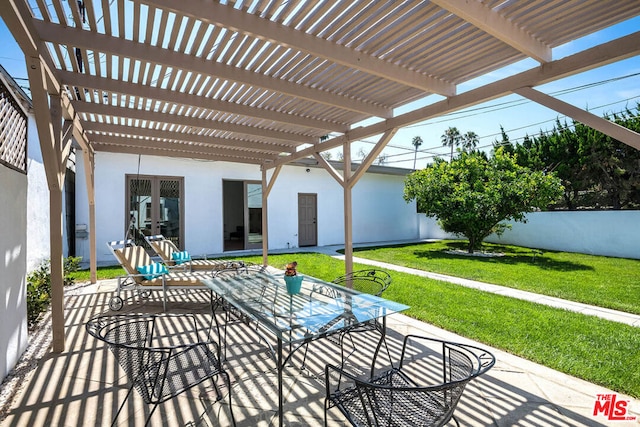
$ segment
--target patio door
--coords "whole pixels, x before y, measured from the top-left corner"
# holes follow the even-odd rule
[[[224,251],[261,248],[262,244],[262,186],[260,182],[250,181],[223,180],[223,191]]]
[[[245,230],[247,230],[245,237],[245,247],[248,249],[252,249],[261,248],[263,239],[262,230],[262,187],[261,183],[251,182],[245,182]]]
[[[182,199],[183,189],[183,178],[179,177],[149,176],[127,175],[128,224],[126,226],[128,238],[133,238],[137,243],[146,247],[144,236],[161,234],[175,243],[178,248],[183,248],[183,203]]]
[[[317,194],[299,193],[298,196],[298,247],[309,246],[317,246]]]

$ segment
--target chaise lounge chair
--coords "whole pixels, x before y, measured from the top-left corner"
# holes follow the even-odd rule
[[[187,251],[180,251],[174,243],[162,235],[156,235],[152,236],[145,236],[145,239],[151,247],[166,265],[171,269],[178,267],[184,267],[186,271],[210,271],[228,268],[235,261],[223,260],[192,260]]]
[[[117,311],[121,309],[124,302],[120,294],[122,290],[131,289],[137,290],[143,297],[147,291],[163,291],[163,307],[166,312],[166,294],[169,289],[208,289],[200,280],[211,276],[209,272],[169,271],[164,265],[154,262],[142,246],[135,245],[133,240],[109,241],[108,245],[113,254],[127,274],[118,278],[116,293],[110,300],[109,305],[110,309]]]

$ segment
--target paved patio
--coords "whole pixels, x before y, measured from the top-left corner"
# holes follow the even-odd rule
[[[0,414],[2,426],[88,426],[109,425],[118,406],[126,394],[126,379],[110,353],[98,342],[85,332],[84,324],[90,317],[108,311],[108,301],[115,285],[113,280],[78,287],[66,294],[66,352],[59,354],[48,353],[49,330],[35,337],[31,347],[38,349],[46,355],[34,365],[23,362],[14,373],[12,395],[3,400],[14,402]],[[611,391],[497,350],[492,350],[498,359],[495,367],[487,374],[469,385],[455,413],[462,426],[639,426],[639,421],[609,421],[602,415],[592,416],[597,394],[611,394]],[[237,322],[229,335],[227,372],[231,375],[233,410],[238,426],[277,426],[277,372],[272,358],[251,327]],[[320,426],[323,422],[324,385],[323,370],[326,363],[337,362],[337,347],[326,339],[313,344],[307,360],[307,369],[301,370],[301,353],[297,354],[285,371],[286,397],[285,424],[291,426]],[[151,425],[229,426],[229,409],[226,403],[214,403],[214,388],[205,383],[160,406],[151,419]],[[397,350],[403,335],[413,333],[464,342],[471,341],[402,315],[393,315],[388,319],[391,348]],[[173,313],[195,313],[204,325],[210,317],[208,292],[194,291],[188,293],[172,292],[168,310]],[[149,409],[135,393],[119,418],[118,425],[142,425]],[[157,295],[140,303],[135,300],[128,301],[123,311],[152,313],[162,311],[162,305]],[[640,414],[640,401],[619,394],[617,399],[630,399],[631,416]],[[336,410],[331,410],[328,424],[335,426],[345,425],[344,420]],[[366,358],[351,357],[350,368],[359,369],[366,365]],[[366,342],[360,342],[358,355],[371,350]]]

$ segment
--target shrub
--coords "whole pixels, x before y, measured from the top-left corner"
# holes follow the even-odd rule
[[[44,260],[35,270],[28,274],[27,279],[27,318],[29,328],[33,327],[37,322],[40,316],[47,308],[51,299],[50,260]],[[68,257],[63,260],[63,284],[66,286],[73,284],[75,280],[72,273],[78,270],[81,259],[81,257]]]

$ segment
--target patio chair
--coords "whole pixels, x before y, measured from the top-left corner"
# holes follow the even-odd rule
[[[382,270],[372,269],[365,269],[356,271],[333,280],[334,283],[349,287],[350,286],[361,292],[379,296],[391,285],[392,281],[390,274]],[[342,367],[344,367],[345,360],[349,358],[356,350],[356,346],[352,334],[373,331],[380,333],[382,337],[382,343],[385,347],[388,356],[390,361],[390,352],[383,335],[383,326],[378,319],[374,319],[344,330],[341,334],[340,339]],[[350,353],[345,357],[344,352],[344,341],[348,336],[352,349]]]
[[[378,296],[389,287],[392,281],[391,276],[385,271],[373,269],[367,269],[353,272],[335,279],[331,283],[347,286],[351,285],[356,290],[366,293]],[[336,339],[334,335],[338,333],[326,335],[331,341],[340,346],[341,352],[341,367],[345,366],[345,360],[355,352],[356,346],[351,334],[355,333],[371,331],[378,331],[382,337],[383,327],[377,319],[374,319],[349,328],[339,331],[339,337]],[[312,292],[330,296],[337,297],[335,289],[321,285],[314,285]],[[345,357],[344,344],[346,337],[349,337],[352,348],[351,352]],[[309,342],[302,344],[305,346],[301,368],[305,368]],[[385,346],[387,353],[391,357],[386,341],[381,341]]]
[[[187,251],[181,251],[171,240],[166,238],[162,235],[154,235],[152,236],[145,236],[145,240],[156,253],[167,267],[172,268],[181,268],[187,271],[211,271],[226,268],[230,261],[226,260],[214,260],[216,259],[206,260],[199,259],[193,260]]]
[[[154,262],[143,247],[134,244],[133,240],[110,241],[106,244],[125,271],[126,275],[118,277],[115,294],[109,301],[110,310],[118,311],[122,308],[124,302],[120,292],[129,289],[137,290],[140,297],[146,297],[149,291],[163,291],[163,307],[166,312],[167,291],[171,289],[207,289],[201,280],[207,277],[205,273],[172,271],[171,272],[162,265]]]
[[[99,340],[105,342],[124,371],[130,384],[128,392],[112,421],[112,426],[116,424],[117,419],[132,391],[136,389],[146,404],[153,406],[144,423],[148,425],[151,417],[158,405],[211,378],[216,392],[216,402],[223,398],[215,379],[222,376],[229,394],[229,413],[234,426],[235,420],[232,409],[230,379],[220,362],[220,349],[217,343],[201,336],[195,316],[188,314],[156,314],[154,315],[121,315],[101,316],[91,319],[86,325],[87,333]],[[176,333],[176,327],[186,329]]]
[[[326,398],[325,403],[325,427],[327,423],[327,412],[332,408],[338,408],[353,426],[443,426],[452,419],[459,426],[453,414],[467,384],[475,378],[487,372],[495,363],[495,357],[487,351],[471,345],[448,342],[431,338],[410,335],[405,337],[398,367],[392,365],[380,371],[372,378],[359,378],[334,365],[326,365],[325,372]]]
[[[211,277],[216,278],[229,278],[237,276],[258,273],[263,273],[267,270],[265,266],[243,261],[231,261],[223,268],[211,271]],[[219,296],[212,296],[212,312],[215,312],[215,307],[222,306],[226,313],[232,311],[227,302]]]
[[[372,269],[366,269],[353,272],[337,278],[332,281],[333,283],[348,287],[352,287],[361,292],[379,296],[391,285],[392,279],[389,273],[382,270]]]
[[[211,304],[212,316],[215,321],[219,336],[221,337],[221,342],[226,342],[226,326],[230,323],[231,319],[230,315],[233,313],[239,320],[248,325],[253,319],[243,315],[226,301],[223,297],[216,295],[211,290]],[[242,261],[240,262],[232,263],[223,269],[212,271],[211,274],[213,278],[225,278],[230,280],[234,277],[262,273],[266,272],[266,267],[262,265]],[[219,333],[221,328],[216,316],[216,311],[218,307],[222,307],[225,317],[224,324],[222,328],[223,332]],[[256,323],[256,331],[261,339],[265,340],[275,358],[275,351],[267,339],[260,333],[258,321]],[[223,344],[222,360],[226,360],[226,346]]]

